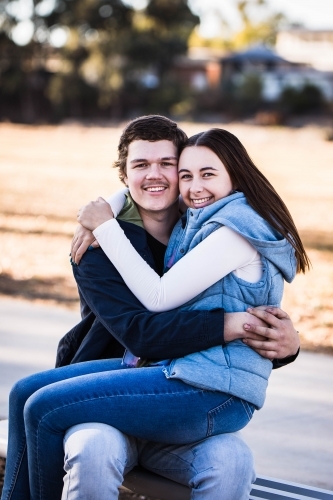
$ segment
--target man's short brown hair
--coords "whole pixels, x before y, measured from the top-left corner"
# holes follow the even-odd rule
[[[149,115],[145,116],[139,117],[131,121],[125,128],[120,138],[118,149],[118,160],[114,162],[114,167],[119,169],[119,178],[123,183],[126,176],[126,164],[128,153],[128,148],[130,143],[136,140],[144,140],[154,142],[164,140],[168,140],[173,142],[179,152],[186,142],[187,140],[187,136],[184,131],[179,128],[177,123],[163,116],[157,115]]]

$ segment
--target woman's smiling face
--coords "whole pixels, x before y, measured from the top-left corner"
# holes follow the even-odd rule
[[[234,189],[229,175],[223,163],[215,153],[205,146],[189,146],[184,149],[180,156],[178,165],[179,183],[179,189],[185,203],[188,207],[195,208],[202,208],[211,204],[220,199],[229,195]]]

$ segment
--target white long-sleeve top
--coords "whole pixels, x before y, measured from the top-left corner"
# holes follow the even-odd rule
[[[126,195],[129,191],[127,187],[119,190],[106,199],[106,201],[110,204],[114,217],[116,218],[119,214],[124,206],[126,199]]]
[[[252,283],[259,281],[262,275],[262,265],[259,253],[247,240],[229,228],[224,226],[215,231],[178,261],[164,276],[160,277],[136,251],[115,219],[111,219],[97,227],[93,233],[104,252],[112,262],[132,292],[148,310],[155,312],[163,312],[177,307],[192,299],[231,272],[235,273],[239,278]],[[125,189],[122,194],[118,194],[108,199],[115,215],[119,213],[126,191]]]

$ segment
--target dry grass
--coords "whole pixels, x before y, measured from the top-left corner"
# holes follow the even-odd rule
[[[121,128],[86,127],[79,125],[47,126],[35,127],[6,124],[0,125],[0,293],[15,296],[21,296],[31,299],[61,302],[69,306],[77,302],[76,288],[71,275],[68,254],[77,210],[80,205],[100,195],[106,196],[120,186],[116,172],[111,169]],[[324,131],[319,128],[307,127],[302,129],[266,128],[240,124],[231,124],[226,127],[240,138],[247,148],[255,162],[265,173],[277,189],[287,204],[303,237],[313,265],[313,270],[305,276],[299,276],[292,285],[286,287],[284,307],[290,314],[301,333],[303,345],[309,348],[333,350],[333,143],[324,141]],[[184,129],[191,134],[207,128],[206,124],[183,124]]]

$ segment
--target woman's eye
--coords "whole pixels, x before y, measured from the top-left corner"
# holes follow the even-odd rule
[[[210,177],[214,175],[214,174],[210,172],[207,172],[203,174],[203,177]]]
[[[183,180],[189,179],[192,177],[188,174],[184,174],[180,176],[180,179]]]

